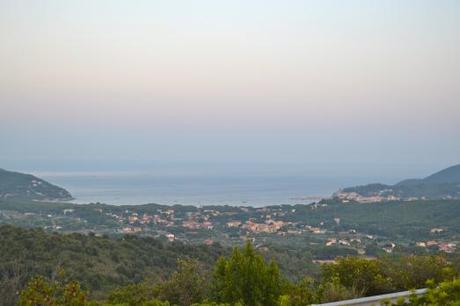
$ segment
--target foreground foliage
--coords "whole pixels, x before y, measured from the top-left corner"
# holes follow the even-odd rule
[[[428,293],[420,298],[412,297],[410,305],[416,306],[459,305],[460,297],[460,285],[459,272],[441,256],[412,256],[400,258],[385,258],[374,260],[352,257],[339,259],[335,264],[323,265],[321,279],[315,280],[307,277],[296,283],[292,283],[282,276],[275,261],[267,262],[254,248],[251,244],[247,243],[242,249],[235,248],[229,256],[219,258],[212,271],[205,270],[198,260],[179,260],[177,270],[164,280],[145,281],[120,287],[112,291],[106,301],[88,300],[88,294],[74,281],[47,281],[41,277],[32,279],[20,295],[19,305],[24,306],[62,306],[66,305],[79,306],[99,305],[110,306],[168,306],[172,305],[189,306],[299,306],[314,303],[342,300],[363,296],[420,288],[430,286]]]
[[[431,287],[428,291],[426,295],[417,298],[413,298],[410,304],[412,306],[460,306],[460,279],[454,279],[453,281],[443,282],[436,286],[433,281],[427,282]]]

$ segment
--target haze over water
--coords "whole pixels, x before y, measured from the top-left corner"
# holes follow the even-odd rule
[[[28,163],[15,164],[11,162],[9,166],[17,169],[23,167],[22,171],[34,174],[66,189],[72,193],[77,203],[98,202],[117,205],[124,204],[128,205],[154,203],[172,205],[176,204],[195,205],[230,205],[259,206],[285,204],[307,204],[321,197],[327,197],[340,188],[373,182],[394,183],[408,177],[422,177],[436,170],[435,166],[425,167],[418,165],[389,165],[363,164],[277,163],[223,163],[197,162],[105,161],[38,161],[34,160]]]

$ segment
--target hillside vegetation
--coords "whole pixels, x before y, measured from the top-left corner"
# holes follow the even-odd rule
[[[53,305],[58,306],[70,305],[79,306],[99,305],[110,306],[168,306],[172,305],[185,306],[262,306],[300,306],[405,290],[428,286],[432,288],[424,298],[411,300],[411,305],[459,305],[454,303],[459,297],[458,290],[460,286],[458,265],[450,263],[442,256],[419,256],[387,257],[370,260],[364,258],[352,257],[341,258],[334,264],[326,264],[322,266],[320,278],[314,279],[307,276],[296,282],[290,281],[284,277],[275,261],[266,261],[250,242],[241,248],[234,248],[232,252],[220,257],[211,267],[206,268],[201,261],[193,259],[178,260],[177,270],[163,279],[146,279],[128,284],[109,291],[104,299],[91,297],[91,293],[85,283],[80,283],[65,277],[65,273],[59,273],[50,279],[40,276],[32,277],[19,296],[19,306]],[[90,270],[90,266],[82,269]]]
[[[72,279],[80,281],[85,287],[91,289],[94,294],[105,291],[116,286],[148,279],[158,280],[170,274],[175,269],[178,258],[194,258],[208,265],[212,264],[218,257],[224,253],[224,249],[218,245],[208,246],[203,245],[193,246],[177,242],[172,243],[152,238],[130,235],[116,239],[112,239],[106,236],[98,237],[94,235],[45,233],[42,229],[23,229],[11,226],[3,225],[0,230],[0,273],[5,283],[15,278],[18,286],[22,286],[31,276],[40,275],[50,278],[64,270],[66,279]],[[4,296],[5,292],[0,292],[0,296]]]
[[[54,185],[42,179],[36,177],[32,175],[8,171],[0,168],[0,199],[16,199],[45,200],[68,200],[72,199],[71,194],[66,190],[60,187]]]
[[[444,250],[450,252],[455,250],[460,243],[460,200],[435,200],[399,201],[359,204],[345,204],[339,201],[329,200],[310,205],[279,205],[260,208],[220,206],[210,207],[176,206],[166,206],[154,204],[126,206],[118,206],[98,204],[81,205],[68,203],[55,203],[9,200],[0,200],[0,224],[9,224],[26,227],[39,227],[48,231],[89,233],[93,232],[99,235],[122,236],[126,229],[137,229],[136,235],[166,239],[168,235],[174,235],[173,239],[189,244],[199,244],[217,242],[225,246],[241,245],[245,240],[249,239],[262,246],[267,245],[272,250],[277,246],[292,258],[304,257],[309,254],[315,259],[331,259],[341,255],[363,253],[370,256],[374,256],[385,251],[386,246],[395,244],[394,252],[408,253],[419,252],[436,252],[443,246]],[[290,275],[296,279],[304,267],[291,267]],[[267,230],[267,220],[275,224],[282,223],[280,227]],[[430,246],[420,247],[415,244],[422,243],[431,242]],[[254,225],[263,226],[261,231],[249,227]],[[190,222],[196,227],[190,229]],[[238,226],[228,226],[236,222]],[[333,245],[326,245],[334,240]]]

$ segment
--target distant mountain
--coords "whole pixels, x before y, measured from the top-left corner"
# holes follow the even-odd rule
[[[460,164],[442,170],[422,179],[410,179],[404,180],[394,185],[376,184],[371,184],[347,188],[337,191],[333,196],[344,201],[367,202],[376,202],[396,200],[406,200],[433,199],[460,199]]]
[[[71,194],[66,190],[60,187],[54,185],[46,181],[29,174],[25,174],[21,173],[8,171],[0,168],[0,199],[11,198],[15,198],[35,200],[71,200],[72,198]]]
[[[436,184],[445,183],[455,183],[460,184],[460,164],[445,169],[438,172],[427,177],[423,179],[423,182],[428,183],[438,183]]]

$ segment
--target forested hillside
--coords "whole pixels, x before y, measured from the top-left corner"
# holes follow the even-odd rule
[[[170,242],[165,239],[159,239],[134,235],[128,235],[116,237],[76,234],[66,234],[48,233],[40,229],[25,229],[3,224],[0,228],[0,274],[2,278],[0,288],[0,296],[5,296],[24,286],[25,282],[35,275],[41,275],[50,279],[61,274],[66,279],[78,280],[86,289],[90,289],[92,296],[103,296],[111,289],[134,282],[138,282],[146,280],[158,281],[170,275],[176,268],[178,259],[194,259],[201,263],[204,269],[210,269],[219,256],[229,253],[231,249],[223,247],[217,243],[210,245],[192,245],[176,241]],[[286,249],[264,249],[263,253],[266,258],[274,258],[280,262],[282,271],[286,275],[292,277],[300,276],[308,271],[314,275],[317,271],[308,253],[299,252],[291,252]]]
[[[175,270],[177,258],[195,258],[207,265],[212,264],[220,255],[224,254],[224,249],[217,244],[210,246],[192,246],[177,242],[171,243],[151,238],[142,238],[135,236],[126,236],[119,239],[111,239],[107,237],[97,237],[93,235],[72,234],[64,235],[52,233],[49,234],[40,229],[25,229],[9,226],[0,226],[0,273],[6,282],[17,277],[20,285],[33,275],[42,275],[46,277],[53,277],[62,270],[65,274],[65,278],[77,280],[96,293],[118,285],[149,279],[161,279]]]
[[[95,297],[84,283],[80,283],[66,276],[63,272],[47,278],[40,276],[31,278],[18,297],[20,306],[52,305],[57,306],[88,306],[93,305],[116,306],[168,306],[172,305],[185,306],[303,306],[312,304],[426,287],[431,288],[425,296],[420,298],[412,297],[410,305],[430,306],[453,305],[460,298],[459,261],[456,257],[451,263],[442,256],[418,256],[386,257],[370,260],[365,258],[349,257],[338,259],[335,264],[326,264],[322,266],[320,277],[314,279],[307,276],[296,282],[290,281],[281,273],[276,261],[266,261],[249,241],[243,248],[234,248],[230,254],[220,257],[211,268],[204,266],[202,262],[191,259],[178,260],[177,270],[165,278],[159,279],[144,279],[107,291],[105,296]],[[82,269],[92,269],[83,265]]]
[[[42,179],[36,177],[32,175],[9,171],[0,168],[0,199],[3,198],[7,199],[14,198],[36,200],[68,200],[72,199],[71,194],[66,190],[60,187],[54,185]]]

